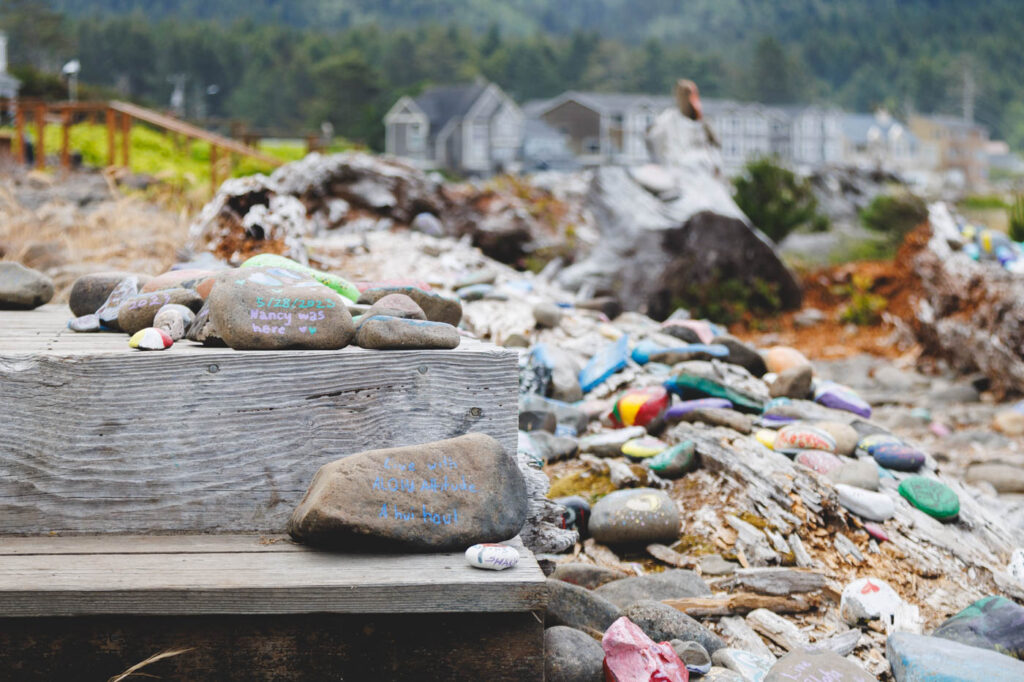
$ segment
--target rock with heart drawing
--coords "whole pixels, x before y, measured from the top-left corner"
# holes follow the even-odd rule
[[[240,269],[220,277],[209,295],[209,319],[218,336],[230,347],[237,350],[272,350],[295,349],[323,350],[338,349],[348,345],[354,335],[354,324],[343,298],[331,289],[304,273],[273,267]]]

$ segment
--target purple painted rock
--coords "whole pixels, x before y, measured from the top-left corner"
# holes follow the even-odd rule
[[[797,454],[794,461],[822,474],[828,474],[842,466],[842,461],[832,453],[821,450],[804,450]]]
[[[149,293],[141,293],[124,301],[119,308],[117,323],[120,329],[130,335],[142,329],[154,326],[155,315],[165,306],[175,304],[187,307],[194,312],[198,312],[203,306],[203,300],[195,290],[182,288],[160,290]]]
[[[801,450],[819,450],[834,453],[836,446],[835,442],[831,435],[820,429],[803,424],[789,424],[778,431],[773,449],[778,452],[793,452]]]
[[[671,405],[665,413],[665,417],[667,421],[678,421],[684,415],[694,410],[701,409],[729,409],[733,406],[730,400],[720,398],[706,398],[702,399],[688,400]]]
[[[815,401],[824,406],[850,412],[866,418],[871,417],[871,408],[865,401],[850,388],[834,382],[826,381],[821,383],[814,389]]]
[[[774,664],[763,678],[763,682],[823,682],[827,680],[831,682],[874,682],[875,677],[868,673],[864,669],[829,650],[802,650],[798,649],[789,653]]]
[[[882,443],[868,448],[869,453],[879,465],[889,469],[913,472],[921,468],[926,458],[924,453],[904,443]]]
[[[139,294],[139,278],[135,276],[129,276],[122,279],[114,288],[104,302],[95,312],[101,324],[108,329],[119,330],[118,319],[121,305]]]

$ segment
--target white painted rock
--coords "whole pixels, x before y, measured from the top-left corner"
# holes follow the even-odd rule
[[[494,570],[503,570],[517,566],[519,559],[519,553],[515,548],[507,545],[491,543],[474,545],[467,549],[465,555],[468,563],[473,567]]]
[[[895,513],[895,503],[892,498],[883,493],[870,491],[865,489],[844,484],[836,484],[835,489],[838,495],[839,503],[846,509],[868,520],[881,522],[893,517]]]
[[[1008,569],[1010,574],[1024,587],[1024,548],[1018,548],[1013,551]]]
[[[898,594],[886,583],[875,578],[861,578],[847,585],[841,593],[840,610],[841,617],[850,625],[855,625],[861,621],[870,620],[882,620],[885,625],[890,626],[894,624],[896,615],[902,601]]]

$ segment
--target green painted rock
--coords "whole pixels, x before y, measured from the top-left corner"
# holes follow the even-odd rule
[[[898,489],[901,495],[914,506],[937,519],[942,520],[954,519],[959,513],[960,505],[958,497],[949,487],[936,480],[914,475],[901,482]]]
[[[348,299],[355,301],[359,298],[360,294],[357,288],[351,283],[341,277],[314,269],[282,256],[274,254],[261,254],[249,258],[240,267],[274,267],[306,273],[321,283],[327,286]]]
[[[728,399],[735,409],[745,412],[760,414],[770,397],[767,389],[763,383],[741,368],[725,364],[714,364],[704,361],[692,361],[679,364],[677,368],[682,372],[665,383],[665,387],[685,400],[710,397]]]
[[[664,478],[675,479],[697,468],[699,462],[696,454],[694,442],[690,441],[685,441],[668,448],[646,461],[646,466],[660,476]]]

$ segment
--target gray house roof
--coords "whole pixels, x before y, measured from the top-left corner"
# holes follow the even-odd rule
[[[465,116],[489,85],[485,81],[477,83],[436,87],[424,92],[413,100],[429,119],[431,132],[442,130],[446,124],[454,118]]]

